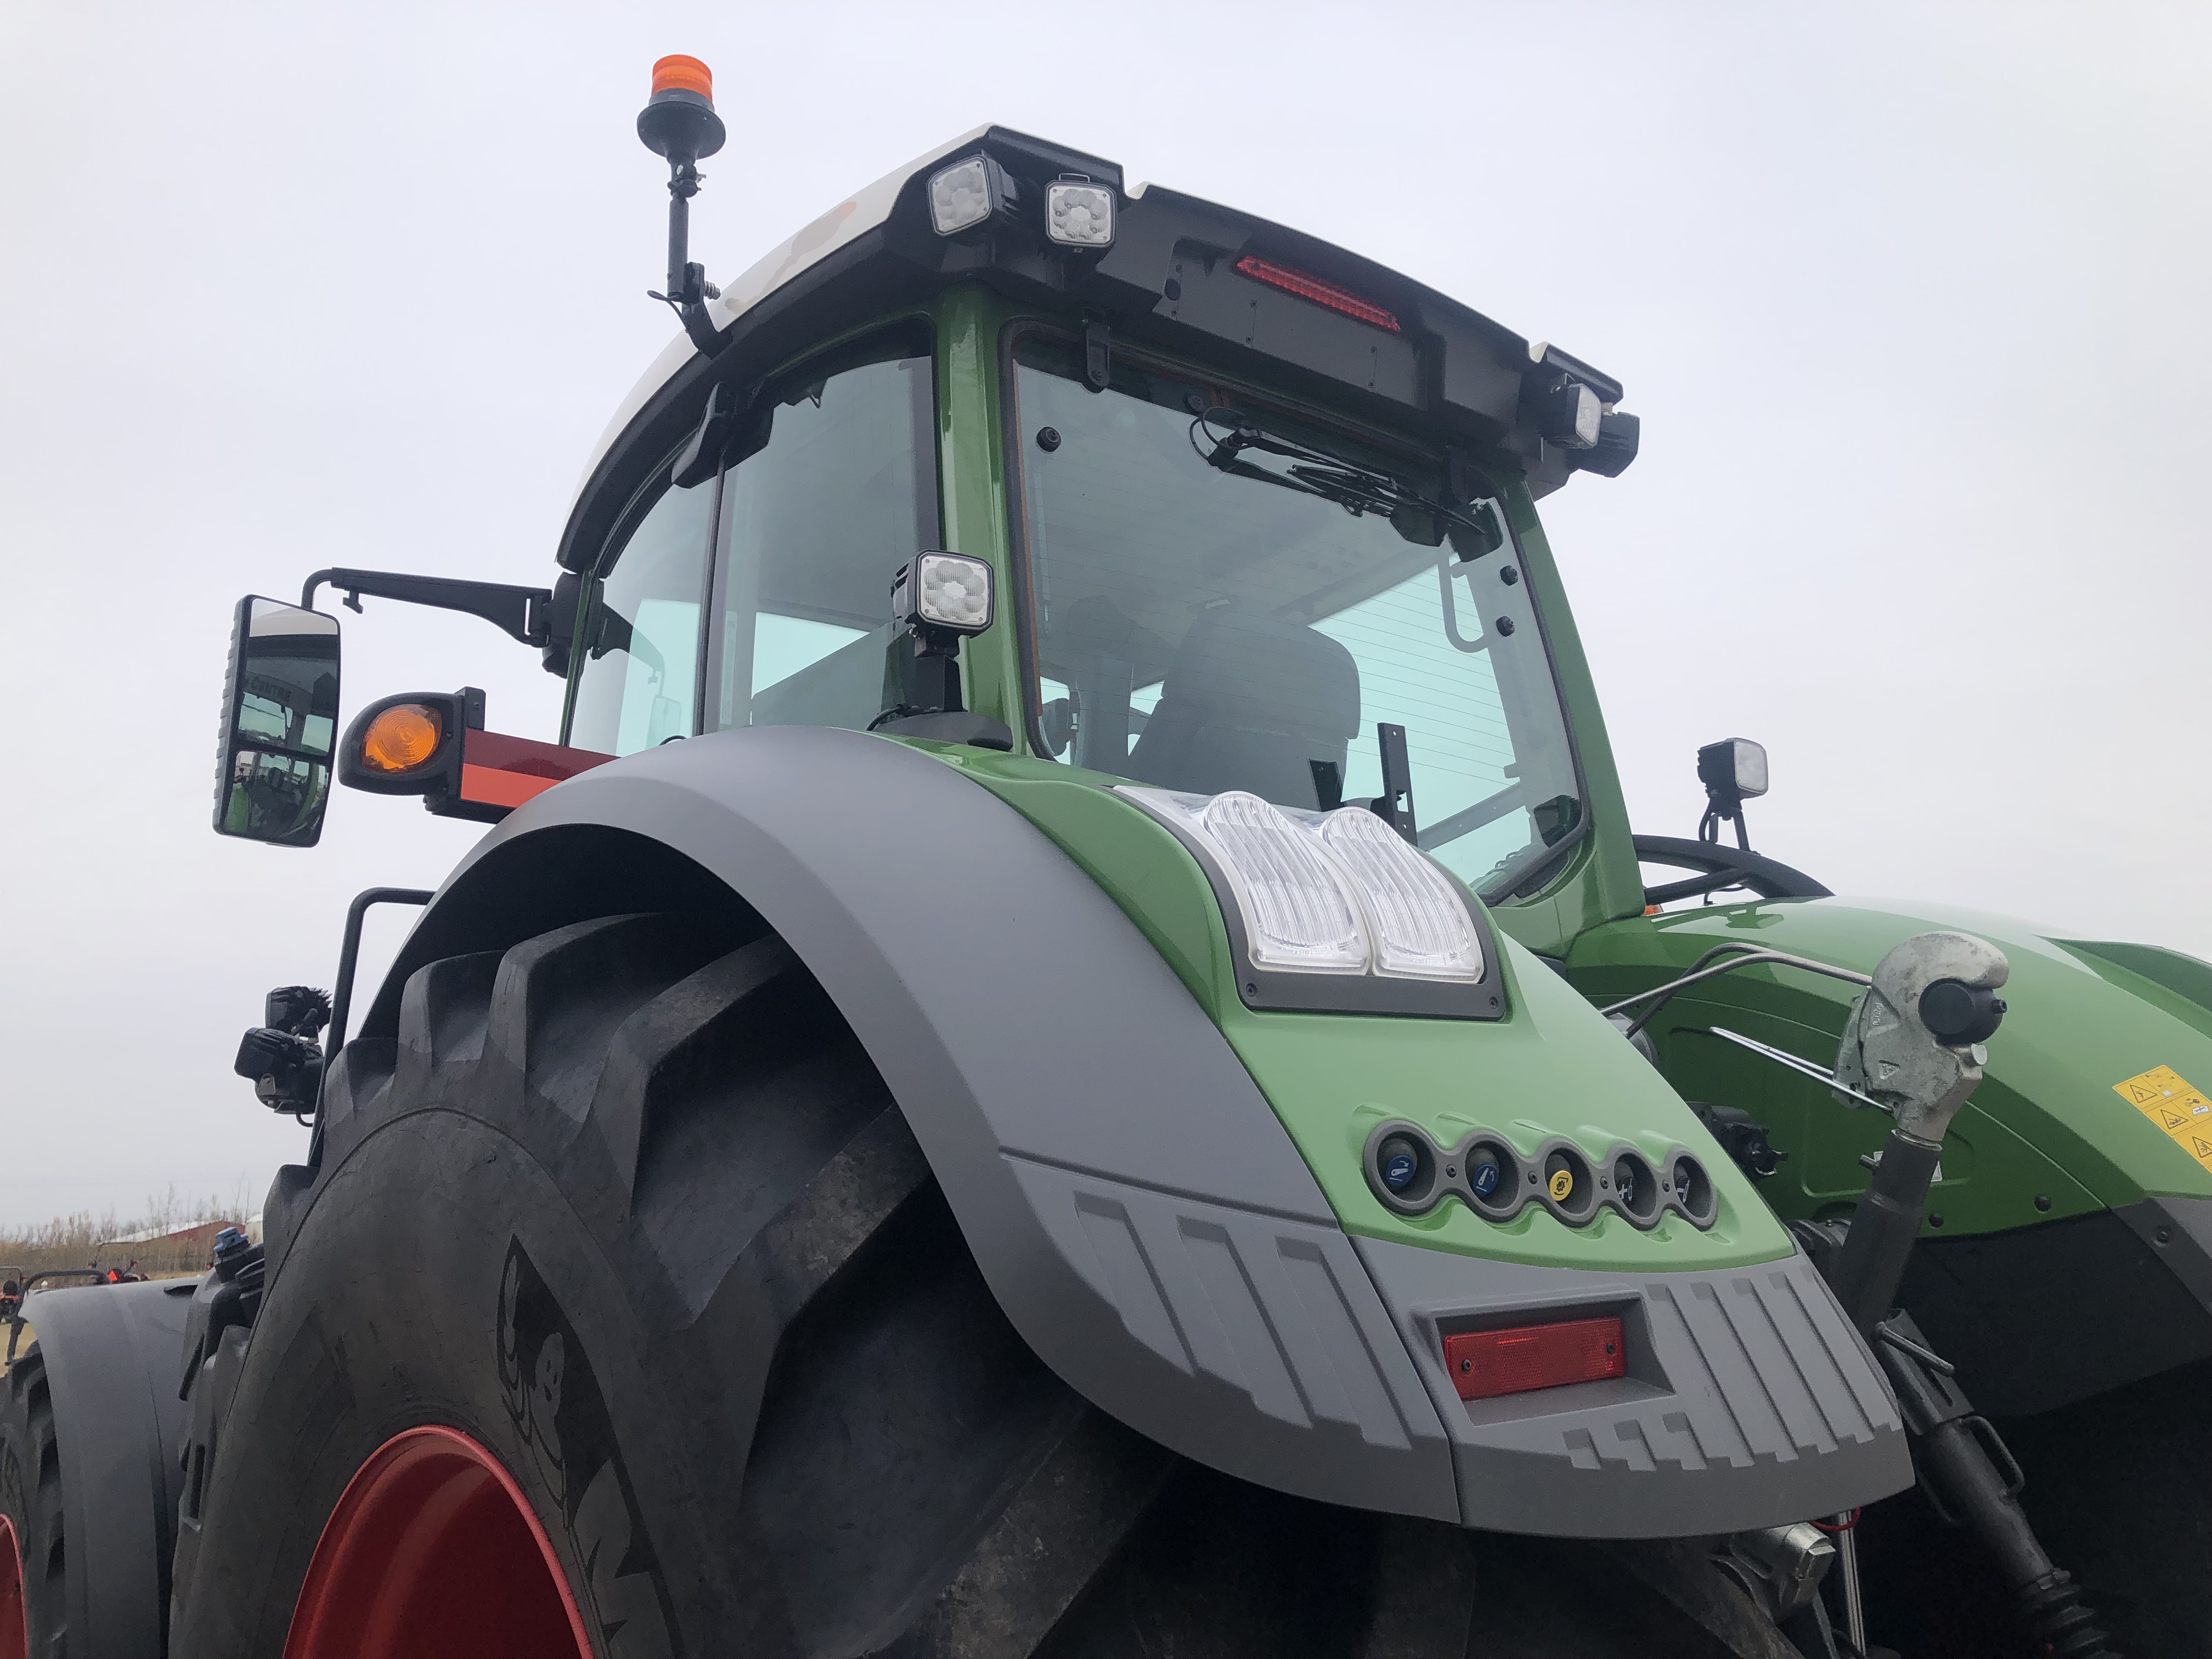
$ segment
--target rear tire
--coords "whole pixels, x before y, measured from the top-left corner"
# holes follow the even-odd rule
[[[63,1522],[58,1443],[44,1355],[35,1341],[10,1365],[0,1384],[0,1659],[64,1654],[67,1644],[66,1552]]]
[[[1106,1659],[1134,1654],[1413,1656],[1554,1652],[1683,1656],[1728,1653],[1607,1557],[1335,1509],[1257,1489],[1187,1464],[1090,1407],[1036,1359],[998,1310],[898,1109],[835,1006],[777,938],[732,938],[670,915],[610,917],[422,967],[406,985],[396,1037],[351,1043],[331,1073],[319,1173],[281,1178],[271,1204],[270,1285],[198,1507],[186,1498],[193,1566],[178,1583],[172,1650],[181,1659],[277,1658],[324,1526],[353,1476],[402,1431],[429,1424],[468,1437],[504,1468],[545,1536],[599,1655],[961,1655],[965,1659]],[[1612,1584],[1600,1613],[1582,1611],[1585,1561]]]
[[[161,1659],[177,1495],[183,1483],[178,1461],[183,1408],[177,1395],[184,1328],[196,1281],[130,1282],[39,1291],[31,1314],[40,1338],[0,1378],[0,1528],[15,1540],[9,1557],[20,1577],[27,1650],[37,1659]],[[0,1570],[0,1602],[5,1600],[4,1570]]]

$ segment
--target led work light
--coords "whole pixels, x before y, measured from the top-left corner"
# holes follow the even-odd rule
[[[933,226],[939,235],[951,236],[995,218],[1011,216],[1018,201],[1018,189],[1000,165],[988,155],[976,155],[942,168],[927,180],[927,195]]]
[[[1732,822],[1739,848],[1748,851],[1747,830],[1743,816],[1743,801],[1765,794],[1769,787],[1768,757],[1763,744],[1738,737],[1701,746],[1697,754],[1698,775],[1707,793],[1708,806],[1699,826],[1698,839],[1717,844],[1719,823]]]
[[[898,570],[893,580],[891,606],[894,620],[908,635],[912,653],[908,701],[879,719],[928,714],[965,713],[957,666],[960,640],[986,631],[993,618],[992,571],[983,560],[942,551],[921,552]]]
[[[1597,444],[1603,416],[1603,406],[1597,392],[1587,385],[1570,380],[1543,394],[1537,410],[1537,426],[1541,435],[1554,443],[1569,448],[1587,449]]]
[[[1085,175],[1067,174],[1048,186],[1046,228],[1048,237],[1055,243],[1073,247],[1103,247],[1110,245],[1114,236],[1114,198],[1111,190],[1093,182]]]
[[[1769,760],[1764,746],[1753,740],[1735,738],[1705,745],[1698,750],[1698,770],[1700,781],[1711,792],[1743,799],[1763,796],[1770,787]]]
[[[894,581],[892,601],[895,619],[904,627],[919,625],[963,635],[981,633],[992,621],[992,573],[989,566],[981,559],[945,552],[925,552],[901,568]]]

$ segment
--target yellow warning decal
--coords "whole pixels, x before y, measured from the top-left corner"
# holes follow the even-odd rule
[[[1549,1178],[1548,1189],[1554,1201],[1564,1202],[1568,1199],[1573,1190],[1574,1178],[1571,1171],[1564,1169],[1554,1172]]]
[[[2212,1098],[2194,1088],[2170,1067],[2161,1066],[2113,1085],[2114,1091],[2138,1109],[2207,1171],[2212,1174]]]

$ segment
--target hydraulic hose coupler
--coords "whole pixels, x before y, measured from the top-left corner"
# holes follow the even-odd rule
[[[1892,1131],[1875,1165],[1872,1182],[1850,1222],[1844,1242],[1830,1273],[1831,1285],[1847,1316],[1870,1342],[1875,1328],[1892,1310],[1910,1253],[1917,1239],[1929,1187],[1939,1164],[1942,1146],[1900,1127]]]
[[[1848,1107],[1871,1103],[1892,1111],[1897,1121],[1828,1277],[1847,1316],[1868,1339],[1893,1305],[1949,1123],[1981,1080],[1987,1055],[1981,1040],[1994,1033],[2004,1007],[1993,994],[2007,981],[2009,966],[2001,950],[1971,935],[1938,931],[1911,937],[1887,952],[1847,1018],[1834,1074],[1838,1101]]]

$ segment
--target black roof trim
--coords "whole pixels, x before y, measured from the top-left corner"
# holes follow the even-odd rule
[[[715,355],[693,356],[651,396],[600,459],[579,493],[556,556],[563,568],[582,571],[596,561],[626,503],[696,420],[711,382],[757,380],[817,340],[928,298],[957,281],[981,281],[1020,302],[1082,306],[1124,332],[1167,346],[1225,351],[1232,366],[1306,380],[1386,420],[1416,411],[1474,446],[1512,455],[1540,495],[1595,458],[1545,442],[1522,416],[1523,381],[1570,378],[1589,384],[1608,406],[1622,398],[1620,382],[1554,349],[1542,348],[1465,305],[1374,261],[1302,232],[1161,186],[1128,198],[1118,164],[994,125],[975,143],[1019,181],[1040,186],[1064,173],[1080,173],[1113,186],[1122,199],[1115,245],[1098,255],[1049,246],[1036,225],[992,224],[965,236],[938,237],[927,220],[927,177],[971,151],[956,151],[906,179],[884,221],[787,280],[720,332]],[[1324,279],[1390,310],[1401,324],[1395,333],[1235,272],[1236,261],[1249,252]]]

